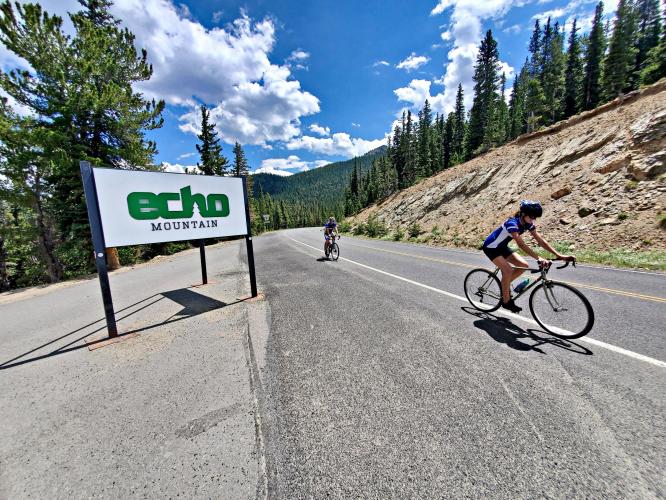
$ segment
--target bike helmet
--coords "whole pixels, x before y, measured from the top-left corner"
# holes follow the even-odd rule
[[[335,222],[335,217],[331,216],[330,218],[329,216],[329,222]]]
[[[537,201],[527,200],[523,200],[520,204],[520,212],[526,215],[533,217],[541,217],[543,212],[541,204]]]

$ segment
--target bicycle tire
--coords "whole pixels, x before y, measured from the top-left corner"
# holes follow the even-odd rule
[[[333,243],[330,248],[329,254],[334,261],[337,261],[339,257],[339,247],[337,243]]]
[[[590,332],[594,324],[594,312],[588,299],[577,289],[565,283],[550,281],[538,285],[532,292],[529,299],[530,312],[539,325],[550,334],[558,338],[571,339],[579,338]],[[561,311],[554,310],[551,300],[555,300],[564,307],[567,301],[570,305]],[[550,319],[558,316],[557,325],[553,324]],[[547,296],[547,289],[551,294],[551,299]],[[570,313],[560,315],[561,312]]]
[[[497,310],[501,304],[501,284],[497,276],[487,270],[488,269],[478,268],[471,271],[467,274],[464,280],[464,288],[465,296],[473,307],[481,311],[490,312]],[[483,290],[483,285],[490,279],[489,285]],[[486,290],[490,289],[493,286],[491,293],[486,294]],[[489,302],[483,303],[484,298],[488,298]],[[473,296],[475,300],[471,300]],[[481,302],[478,301],[480,297]]]

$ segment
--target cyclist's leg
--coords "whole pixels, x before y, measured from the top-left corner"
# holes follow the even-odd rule
[[[530,266],[524,258],[518,254],[513,251],[510,255],[506,256],[506,260],[514,266],[521,267],[525,268]],[[523,269],[515,269],[514,267],[510,282],[512,282],[525,272]]]
[[[514,270],[512,265],[507,261],[505,257],[501,256],[497,256],[491,261],[500,269],[501,273],[502,301],[505,303],[509,302],[511,297],[510,292],[510,288],[511,278]]]

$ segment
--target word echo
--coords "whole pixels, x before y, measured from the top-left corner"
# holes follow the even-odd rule
[[[221,194],[210,194],[206,197],[202,194],[192,194],[190,186],[181,188],[179,193],[163,193],[157,194],[149,192],[132,192],[127,197],[128,210],[131,217],[137,220],[154,220],[159,218],[168,219],[190,219],[194,214],[194,205],[196,204],[201,217],[206,218],[217,217],[227,217],[230,212],[228,196]],[[168,201],[181,201],[182,210],[170,211]],[[193,220],[192,224],[199,225]]]

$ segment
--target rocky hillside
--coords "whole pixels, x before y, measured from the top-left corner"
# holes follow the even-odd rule
[[[540,200],[546,211],[538,226],[551,242],[571,242],[576,248],[598,248],[666,249],[666,79],[650,87],[625,96],[592,111],[581,114],[541,131],[525,136],[463,164],[435,175],[366,209],[352,220],[352,225],[364,221],[373,214],[393,230],[418,223],[427,233],[437,226],[435,242],[445,245],[478,246],[484,237],[505,218],[514,213],[520,199],[527,198]]]

